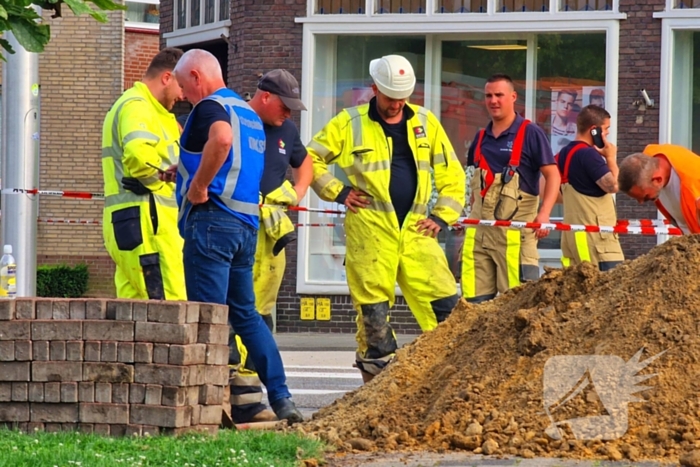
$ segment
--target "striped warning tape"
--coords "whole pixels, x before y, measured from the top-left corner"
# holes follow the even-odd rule
[[[554,231],[580,231],[592,233],[610,233],[640,235],[683,235],[679,228],[671,226],[668,221],[651,219],[633,220],[619,220],[615,226],[602,226],[567,224],[559,222],[545,223],[467,219],[460,219],[455,227],[466,225],[482,225],[496,227],[510,227],[522,229],[540,229]],[[34,195],[57,196],[68,198],[89,199],[104,199],[104,194],[78,191],[29,189],[17,188],[4,188],[0,192],[4,194],[25,194]],[[101,220],[61,219],[53,219],[39,218],[38,222],[54,224],[101,224]],[[330,214],[345,214],[345,211],[294,206],[280,206],[293,211],[308,212]],[[342,226],[342,224],[324,223],[298,223],[296,227],[329,227]]]
[[[462,219],[458,222],[465,225],[484,225],[494,227],[511,227],[521,229],[537,229],[553,231],[568,231],[594,233],[610,233],[640,235],[682,235],[682,231],[679,228],[671,226],[655,226],[651,225],[647,226],[641,225],[635,226],[620,224],[613,226],[602,226],[571,224],[565,224],[560,222],[552,223],[519,222],[515,221],[484,220],[473,219]]]
[[[460,229],[475,225],[481,225],[493,227],[509,227],[521,229],[539,229],[553,231],[566,231],[596,233],[610,233],[640,235],[682,235],[682,231],[676,227],[665,225],[656,225],[665,222],[660,220],[625,221],[615,226],[594,226],[588,225],[566,224],[560,222],[546,223],[466,219],[461,219],[452,228]],[[103,221],[94,219],[37,218],[38,223],[56,224],[101,225]],[[296,223],[294,227],[343,227],[343,223]]]
[[[3,194],[23,194],[34,195],[53,196],[66,198],[89,199],[105,199],[104,193],[96,193],[76,191],[46,190],[15,188],[5,188],[0,191]],[[291,211],[320,213],[331,214],[344,214],[345,210],[337,210],[314,208],[310,208],[298,206],[292,206],[268,204],[264,204],[260,206],[280,207]]]

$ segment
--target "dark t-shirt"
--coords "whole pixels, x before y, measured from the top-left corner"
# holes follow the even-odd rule
[[[520,176],[520,190],[535,196],[539,195],[540,167],[547,165],[555,164],[551,148],[544,131],[532,122],[526,129],[518,172]],[[494,174],[502,173],[504,168],[509,162],[515,137],[524,119],[518,115],[512,125],[495,139],[492,130],[492,122],[487,125],[481,146],[481,154],[485,158]],[[475,150],[479,139],[479,132],[476,133],[468,152],[468,165],[473,167]]]
[[[412,207],[416,194],[418,179],[416,161],[408,140],[407,122],[408,118],[408,110],[404,107],[402,120],[398,123],[392,124],[387,123],[378,113],[376,109],[376,97],[370,102],[370,117],[381,125],[387,138],[391,138],[391,145],[392,151],[391,160],[389,194],[399,222],[399,226],[403,225],[404,220]]]
[[[571,157],[568,174],[569,184],[578,192],[584,195],[595,197],[602,197],[607,193],[595,182],[611,171],[610,170],[605,160],[591,145],[577,150]],[[563,173],[565,164],[571,149],[582,141],[573,141],[559,151],[558,166],[561,173]]]
[[[287,118],[281,126],[272,126],[265,124],[264,129],[266,137],[265,165],[260,187],[261,194],[266,195],[283,184],[288,166],[295,168],[299,168],[304,161],[307,155],[306,149],[302,143],[300,137],[299,132],[295,124]]]
[[[208,138],[210,128],[214,122],[224,121],[230,124],[230,117],[222,105],[216,101],[208,100],[203,100],[194,107],[188,118],[192,122],[187,134],[181,138],[187,141],[187,145],[185,149],[193,153],[201,153]]]

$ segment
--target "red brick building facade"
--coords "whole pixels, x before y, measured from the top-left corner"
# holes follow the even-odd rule
[[[293,116],[306,143],[323,124],[368,85],[367,62],[379,55],[398,51],[409,56],[420,79],[414,98],[440,116],[458,152],[463,151],[477,128],[487,123],[480,94],[485,76],[498,71],[510,73],[518,85],[522,112],[549,131],[550,97],[561,86],[576,86],[580,91],[578,106],[588,105],[582,98],[596,86],[606,92],[606,107],[613,116],[612,138],[617,142],[620,158],[643,149],[646,144],[659,141],[683,144],[700,153],[700,127],[689,124],[679,130],[674,115],[692,115],[700,96],[692,94],[694,76],[700,75],[700,49],[700,2],[675,0],[500,0],[467,1],[425,0],[244,0],[231,2],[230,15],[216,9],[209,32],[201,32],[207,21],[200,20],[196,32],[191,26],[192,0],[166,0],[161,3],[161,46],[200,47],[213,51],[226,66],[227,85],[240,93],[254,92],[258,74],[274,68],[286,68],[299,78],[308,113]],[[300,233],[299,242],[287,248],[288,267],[277,306],[277,330],[285,331],[353,332],[355,315],[344,285],[342,238],[309,230],[310,234]],[[332,314],[330,321],[300,320],[300,299],[330,297]],[[619,219],[646,219],[658,216],[653,205],[640,205],[622,193],[616,197]],[[626,257],[633,258],[645,253],[663,238],[630,235],[621,238]],[[418,329],[400,297],[392,319],[399,331]],[[656,101],[652,108],[639,102],[642,88]],[[674,107],[676,95],[686,96],[687,108]],[[556,263],[557,244],[542,257]],[[313,252],[314,243],[328,242],[327,251]],[[318,199],[310,196],[305,201],[312,207],[320,206]],[[674,87],[661,85],[669,75]],[[691,61],[686,67],[675,52]],[[301,214],[301,223],[311,218]]]

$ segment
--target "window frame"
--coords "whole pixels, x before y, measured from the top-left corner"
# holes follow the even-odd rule
[[[230,32],[231,23],[229,10],[229,19],[215,21],[211,23],[204,23],[205,17],[205,0],[185,0],[185,27],[180,29],[176,28],[179,10],[177,0],[173,1],[172,31],[163,34],[167,47],[176,47],[211,41],[219,39],[223,36],[228,39]],[[200,5],[200,23],[196,26],[190,26],[191,22],[191,5],[193,1],[199,1]],[[214,5],[214,18],[220,18],[220,0],[215,0]]]
[[[487,0],[487,13],[436,13],[436,0],[426,0],[426,13],[406,13],[402,14],[382,13],[374,13],[376,0],[365,0],[365,14],[319,14],[315,13],[318,0],[307,0],[307,18],[297,18],[297,22],[301,19],[305,22],[326,22],[330,21],[347,22],[350,18],[355,17],[363,21],[372,20],[381,20],[381,18],[401,16],[402,21],[412,22],[416,21],[421,22],[432,17],[441,18],[442,21],[448,21],[463,22],[465,17],[472,17],[478,21],[507,21],[511,20],[522,21],[532,19],[546,19],[554,17],[582,20],[594,19],[600,20],[601,16],[608,18],[613,15],[621,16],[615,19],[626,19],[626,15],[619,12],[619,0],[612,0],[612,10],[566,11],[560,9],[560,0],[549,0],[549,12],[501,12],[497,11],[498,0]],[[674,0],[666,0],[669,4]]]
[[[675,35],[676,31],[695,31],[700,32],[700,8],[686,9],[679,9],[673,8],[673,0],[667,0],[666,11],[654,13],[654,18],[662,19],[661,34],[661,54],[660,77],[659,108],[659,129],[658,140],[660,144],[672,143],[672,130],[674,105],[673,96],[674,79]],[[657,244],[663,243],[669,239],[669,235],[662,234],[657,236]],[[665,219],[662,214],[658,212],[657,219]]]
[[[302,99],[311,111],[302,113],[300,130],[302,141],[309,141],[313,138],[312,127],[313,110],[315,106],[313,89],[315,72],[316,42],[319,36],[368,35],[426,35],[425,90],[425,106],[439,114],[440,89],[432,84],[440,82],[441,58],[441,44],[443,40],[484,38],[484,32],[528,38],[528,62],[535,64],[536,57],[530,48],[535,46],[534,39],[539,33],[606,32],[606,93],[609,98],[608,108],[613,121],[617,121],[618,100],[619,44],[620,19],[625,19],[626,15],[609,11],[605,12],[585,13],[569,12],[562,14],[546,13],[547,20],[524,20],[523,17],[532,15],[525,13],[514,14],[506,20],[502,15],[485,21],[483,14],[473,16],[459,15],[460,22],[453,18],[441,19],[434,16],[428,21],[421,15],[416,15],[421,21],[412,20],[397,22],[394,15],[381,15],[377,18],[366,18],[372,15],[318,15],[314,18],[297,18],[297,22],[303,23],[302,69],[301,80]],[[307,279],[309,259],[309,228],[301,227],[298,232],[296,292],[300,294],[317,294],[346,295],[350,292],[346,283]],[[534,117],[534,89],[526,89],[526,118]],[[541,254],[541,259],[560,258],[560,249]],[[309,223],[309,212],[299,212],[300,224]],[[530,83],[535,77],[536,67],[529,65],[527,77]],[[617,129],[614,125],[608,138],[613,142],[617,142]],[[309,207],[310,195],[302,201],[302,206]],[[335,63],[336,56],[332,56],[330,62]],[[330,16],[325,19],[318,16]]]
[[[131,29],[152,30],[158,31],[160,27],[160,21],[156,23],[150,23],[139,21],[130,21],[126,19],[126,12],[125,10],[124,20],[124,24],[125,28]],[[160,0],[128,0],[123,4],[130,3],[134,3],[152,5],[157,5],[160,7]]]

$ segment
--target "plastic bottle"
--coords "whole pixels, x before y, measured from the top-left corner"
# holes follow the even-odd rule
[[[9,299],[14,299],[16,296],[16,263],[12,253],[12,245],[4,245],[3,250],[4,255],[0,259],[0,298]]]

